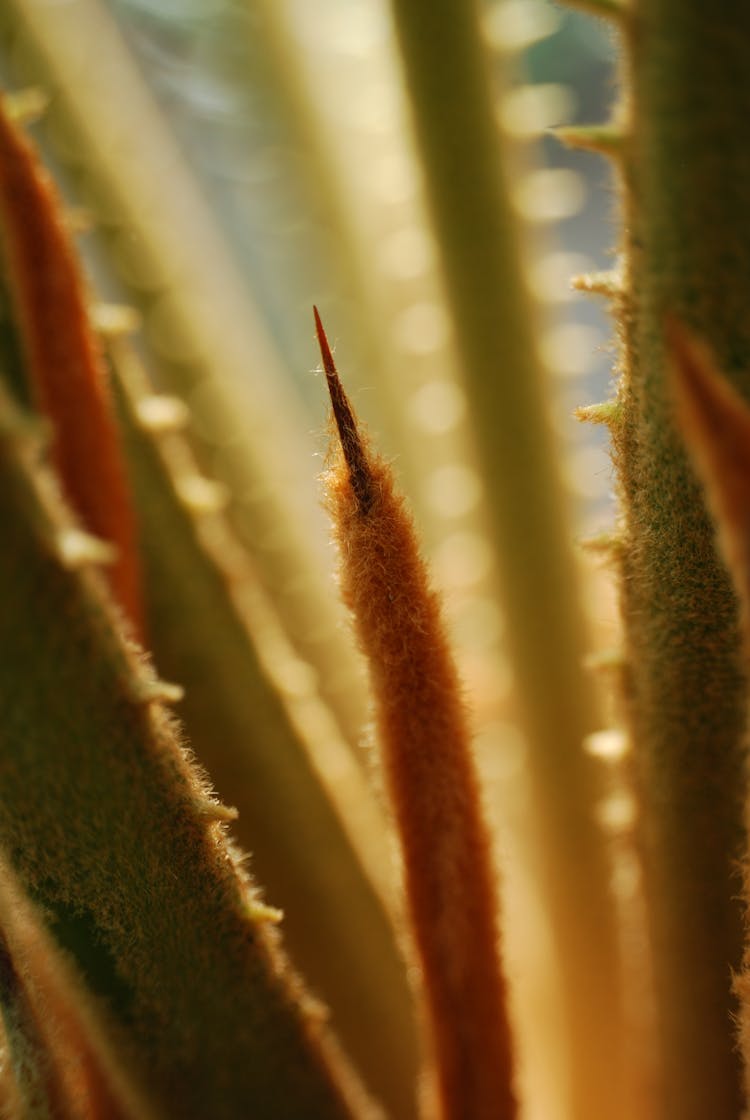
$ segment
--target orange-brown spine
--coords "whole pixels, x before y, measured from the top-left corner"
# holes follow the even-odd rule
[[[488,837],[482,816],[465,709],[458,677],[444,632],[439,605],[418,550],[414,528],[385,462],[373,453],[361,433],[337,375],[328,343],[316,310],[316,326],[343,455],[326,480],[340,548],[342,594],[353,613],[359,640],[368,659],[376,704],[378,736],[388,791],[392,801],[402,850],[408,904],[422,970],[436,1065],[440,1115],[447,1120],[503,1120],[516,1116],[511,1035],[506,1012],[507,994],[499,959],[496,896]]]

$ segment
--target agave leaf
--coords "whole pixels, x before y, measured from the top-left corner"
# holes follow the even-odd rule
[[[76,526],[55,490],[54,477],[36,463],[14,407],[3,403],[0,451],[0,517],[7,532],[0,560],[0,581],[5,597],[0,619],[0,704],[4,713],[0,775],[0,840],[21,883],[43,914],[50,937],[71,954],[88,986],[102,1002],[118,1034],[121,1051],[157,1106],[173,1116],[230,1118],[252,1112],[279,1117],[339,1117],[357,1114],[361,1095],[286,962],[271,921],[217,821],[206,812],[211,797],[181,745],[176,725],[156,699],[160,689],[137,651],[124,643],[98,573],[87,569],[71,571],[60,558],[59,539]]]
[[[368,658],[376,706],[377,731],[386,785],[391,798],[404,862],[405,885],[416,946],[423,970],[426,1002],[437,1069],[438,1097],[437,1114],[447,1120],[509,1120],[517,1115],[506,988],[499,961],[494,874],[471,753],[469,732],[458,680],[440,618],[440,610],[418,550],[414,529],[385,462],[373,453],[362,435],[338,377],[317,312],[316,322],[342,453],[326,480],[340,548],[343,598],[353,613],[358,637]]]

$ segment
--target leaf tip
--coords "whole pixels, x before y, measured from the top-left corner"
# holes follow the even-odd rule
[[[353,493],[356,499],[360,514],[364,515],[368,513],[374,501],[373,479],[364,442],[358,428],[356,419],[337,372],[325,330],[316,306],[313,309],[318,340],[332,406],[333,413]]]

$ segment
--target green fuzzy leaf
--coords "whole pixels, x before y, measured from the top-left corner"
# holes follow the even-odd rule
[[[7,590],[0,618],[0,705],[4,714],[0,774],[0,840],[21,883],[43,913],[52,939],[66,949],[107,1013],[125,1059],[157,1105],[170,1116],[232,1118],[247,1114],[293,1119],[356,1115],[362,1099],[298,982],[289,971],[271,923],[220,824],[205,818],[207,791],[181,744],[175,723],[158,702],[144,702],[150,674],[138,650],[123,643],[114,613],[96,572],[68,570],[60,563],[57,540],[72,525],[47,471],[30,462],[28,448],[12,434],[19,424],[5,403],[0,451],[0,516],[6,536],[0,555],[0,586]]]

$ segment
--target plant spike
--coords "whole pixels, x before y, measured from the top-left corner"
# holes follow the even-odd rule
[[[313,308],[317,336],[320,348],[335,421],[343,454],[348,468],[350,484],[360,512],[363,517],[369,513],[375,499],[375,495],[372,490],[373,481],[367,454],[357,427],[357,423],[337,373],[331,351],[317,308]]]
[[[109,573],[114,594],[137,637],[142,635],[142,615],[134,517],[107,384],[107,372],[98,343],[89,326],[84,282],[57,192],[51,180],[0,98],[0,224],[9,286],[17,315],[33,391],[41,409],[53,422],[52,454],[67,495],[86,528],[116,548]]]
[[[750,148],[739,141],[750,117],[750,7],[727,0],[636,0],[622,58],[630,136],[622,165],[624,297],[615,304],[622,350],[622,421],[612,433],[624,528],[621,592],[628,669],[624,690],[640,809],[637,833],[642,857],[656,1000],[660,1074],[657,1115],[682,1120],[735,1120],[743,1108],[740,1064],[734,1040],[735,1001],[730,978],[740,967],[744,934],[738,862],[746,844],[743,817],[746,786],[746,685],[743,678],[735,598],[714,544],[712,528],[675,424],[663,320],[670,314],[705,340],[731,383],[744,396],[750,396]]]
[[[513,1083],[513,1061],[505,983],[498,958],[497,908],[488,838],[482,817],[467,724],[457,676],[443,630],[438,603],[419,553],[413,526],[385,463],[372,452],[360,430],[339,379],[321,321],[315,309],[316,327],[343,458],[325,479],[341,554],[342,597],[353,612],[358,638],[369,662],[382,764],[400,838],[409,911],[423,975],[438,1084],[438,1111],[442,1120],[510,1120],[517,1114]]]

